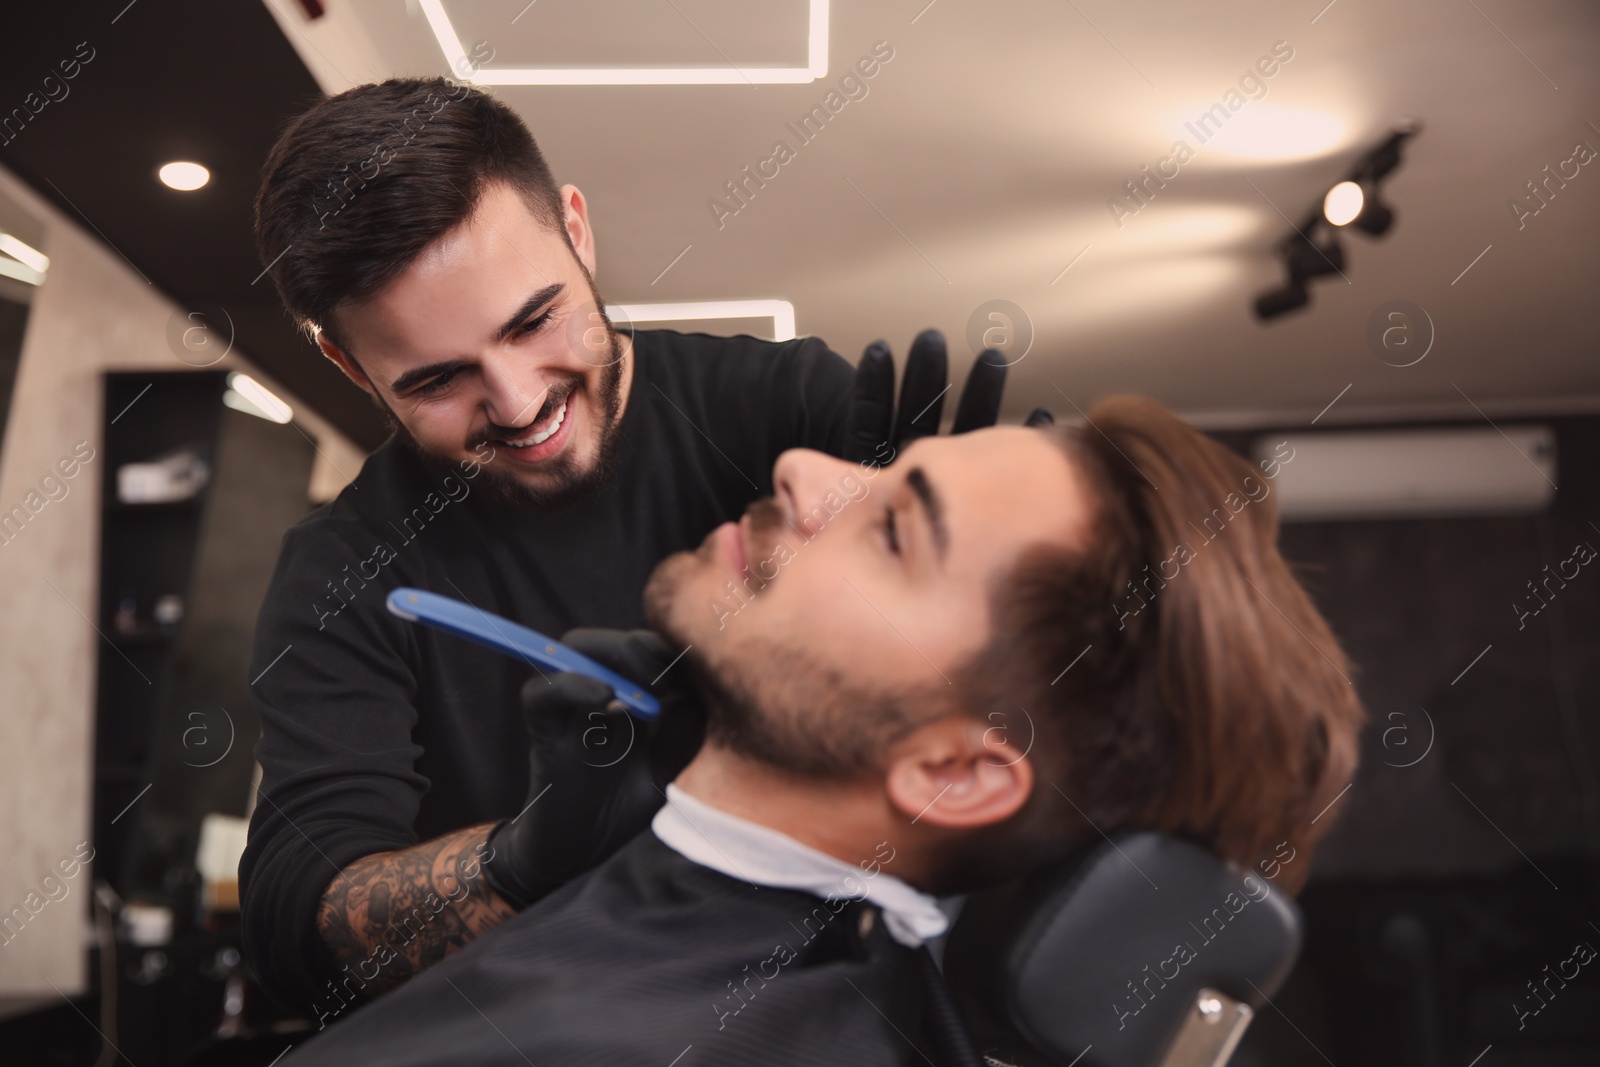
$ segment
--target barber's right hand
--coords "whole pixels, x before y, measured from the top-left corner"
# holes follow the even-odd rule
[[[653,631],[580,628],[563,635],[562,643],[632,680],[646,685],[661,702],[661,715],[649,723],[634,718],[615,700],[608,684],[568,671],[533,676],[522,690],[523,713],[530,732],[530,782],[526,805],[516,817],[500,822],[489,835],[490,852],[483,865],[487,885],[519,910],[604,860],[645,828],[665,801],[664,788],[700,749],[705,719],[687,684],[689,673],[674,651]]]
[[[944,396],[949,389],[947,348],[944,336],[937,329],[926,329],[916,336],[908,353],[897,406],[895,399],[895,369],[889,345],[879,339],[867,347],[857,368],[851,410],[842,459],[885,466],[914,440],[939,432]],[[979,354],[964,383],[950,433],[958,434],[995,425],[1000,412],[1009,364],[998,350],[989,349]]]

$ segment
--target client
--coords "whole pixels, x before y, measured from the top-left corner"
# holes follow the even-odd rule
[[[773,468],[775,495],[656,568],[645,594],[651,624],[685,651],[708,717],[704,747],[670,787],[652,826],[604,863],[289,1056],[285,1065],[336,1064],[881,1064],[967,1062],[924,944],[947,926],[934,896],[967,891],[1050,862],[1087,837],[1130,826],[1199,838],[1237,865],[1252,866],[1286,839],[1303,851],[1329,823],[1312,824],[1352,775],[1362,714],[1340,646],[1276,550],[1276,503],[1256,469],[1149,400],[1116,397],[1094,407],[1086,429],[1005,427],[915,442],[889,467],[869,472],[816,452],[786,451]],[[1181,569],[1151,569],[1183,545]],[[1138,612],[1123,604],[1130,589],[1142,593]]]

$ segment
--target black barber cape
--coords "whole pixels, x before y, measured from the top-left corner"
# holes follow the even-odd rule
[[[283,1059],[282,1067],[445,1065],[453,1067],[631,1067],[708,1067],[712,1065],[890,1065],[947,1061],[923,1030],[924,993],[917,952],[894,941],[876,906],[847,899],[827,901],[797,890],[756,886],[691,862],[646,831],[601,865],[376,1001],[323,1020],[327,1029]]]
[[[613,483],[581,504],[555,512],[502,504],[480,488],[484,472],[460,465],[434,467],[392,438],[371,455],[350,487],[288,531],[255,633],[250,678],[263,729],[256,754],[264,773],[240,870],[244,945],[248,961],[277,1000],[310,1016],[339,975],[314,926],[318,901],[335,872],[367,854],[407,847],[456,829],[517,814],[528,798],[528,740],[518,693],[533,673],[527,663],[401,620],[385,611],[384,598],[396,586],[415,586],[463,600],[557,638],[572,626],[642,627],[642,591],[656,562],[677,551],[696,547],[716,525],[739,516],[750,501],[771,494],[771,464],[788,447],[841,451],[854,371],[815,337],[781,343],[642,329],[634,334],[635,368]]]

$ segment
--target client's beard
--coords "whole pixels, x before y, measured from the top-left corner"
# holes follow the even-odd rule
[[[857,779],[880,768],[888,747],[917,724],[902,700],[844,677],[800,651],[757,638],[737,649],[735,662],[712,665],[694,647],[685,658],[706,708],[706,740],[744,757],[799,777],[837,781]]]
[[[858,778],[880,768],[888,746],[931,716],[932,702],[915,703],[928,694],[894,694],[819,662],[803,648],[776,642],[754,632],[741,637],[737,616],[727,620],[728,637],[713,663],[686,623],[686,613],[697,609],[684,601],[696,596],[694,578],[715,559],[715,541],[709,538],[697,551],[676,553],[656,567],[645,590],[646,617],[651,626],[670,640],[689,647],[685,660],[707,715],[706,741],[787,773],[814,779],[841,780]],[[782,511],[770,497],[749,505],[751,560],[763,557],[757,546],[773,546],[785,528]],[[781,576],[757,584],[757,597]]]

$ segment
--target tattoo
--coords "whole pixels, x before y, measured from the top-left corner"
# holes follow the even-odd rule
[[[317,1008],[319,1017],[340,1012],[348,1002],[391,989],[515,914],[512,907],[487,887],[482,878],[482,863],[489,853],[487,824],[447,834],[411,848],[363,857],[335,876],[322,897],[317,920],[319,934],[332,951],[342,975],[329,983],[328,999],[337,1006],[330,1011]]]

